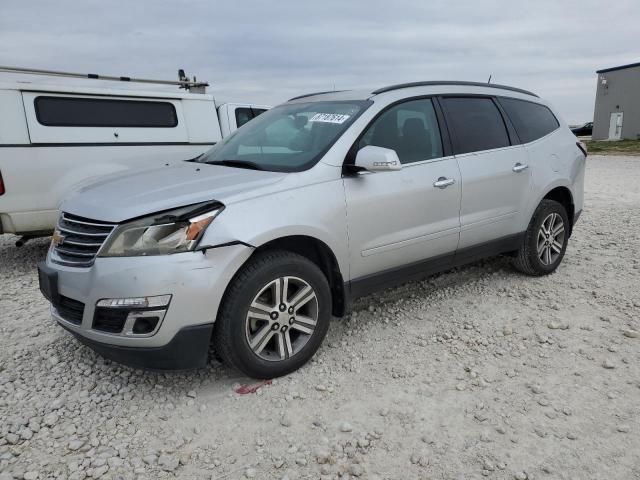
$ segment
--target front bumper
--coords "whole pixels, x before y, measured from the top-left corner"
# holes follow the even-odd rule
[[[52,305],[51,310],[53,319],[84,343],[105,356],[120,362],[139,367],[158,369],[186,368],[202,365],[205,361],[212,329],[223,295],[230,280],[243,263],[249,258],[252,249],[243,245],[232,245],[200,252],[190,252],[165,256],[97,258],[91,267],[83,268],[63,266],[52,262],[49,255],[46,262],[47,270],[55,272],[57,294],[83,305],[74,318],[66,318],[62,308]],[[136,335],[104,332],[93,328],[97,302],[104,299],[171,295],[171,301],[159,326],[152,335]]]
[[[154,370],[181,370],[197,368],[206,366],[210,340],[213,329],[213,323],[182,328],[167,345],[160,347],[128,347],[108,344],[91,340],[70,329],[65,324],[61,325],[68,330],[81,342],[106,358],[131,367]]]

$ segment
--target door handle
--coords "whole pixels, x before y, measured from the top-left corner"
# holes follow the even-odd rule
[[[439,177],[433,184],[434,187],[438,188],[443,189],[455,183],[455,179],[449,179],[445,177]]]
[[[527,164],[522,164],[518,162],[513,166],[512,170],[517,173],[521,172],[529,168]]]

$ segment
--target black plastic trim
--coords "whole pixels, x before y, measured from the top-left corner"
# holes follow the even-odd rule
[[[418,82],[414,82],[399,84],[383,87],[372,92],[373,95],[375,95],[390,91],[412,87],[429,86],[473,86],[493,88],[512,91],[538,97],[535,93],[522,89],[503,85],[478,82],[464,81],[420,81]]]
[[[352,280],[344,290],[350,294],[349,301],[383,289],[399,285],[410,281],[419,280],[440,272],[485,258],[515,251],[519,248],[523,241],[526,232],[522,232],[478,245],[434,257]]]
[[[425,260],[373,274],[364,276],[351,281],[348,290],[353,298],[358,298],[380,290],[412,281],[424,278],[439,272],[447,270],[453,267],[453,260],[456,252],[452,252],[447,254],[442,255]]]
[[[452,139],[448,124],[446,118],[446,116],[437,96],[433,96],[435,97],[431,97],[433,106],[436,114],[437,119],[440,132],[441,139],[443,150],[443,156],[448,157],[453,155],[453,146]]]
[[[511,146],[523,144],[512,121],[505,110],[500,102],[499,97],[493,97],[494,104],[496,105],[501,114],[509,135]],[[518,98],[513,100],[519,100]],[[528,102],[531,103],[536,103],[534,102]]]
[[[589,157],[588,156],[588,154],[587,150],[584,149],[580,141],[576,142],[576,145],[583,154],[584,154],[585,158]]]
[[[58,277],[58,272],[46,265],[46,262],[38,262],[37,268],[39,284],[39,288],[43,296],[54,305],[59,304]]]
[[[83,336],[61,324],[67,330],[71,333],[82,343],[106,358],[131,367],[152,370],[183,370],[204,367],[207,363],[209,346],[213,328],[213,323],[199,325],[182,328],[169,343],[161,347],[128,347],[97,342]]]
[[[237,245],[242,245],[251,249],[255,249],[256,247],[247,243],[237,240],[232,241],[214,245],[206,245],[197,247],[194,251],[201,251],[206,254],[206,250],[220,248]]]
[[[582,210],[578,210],[580,211],[575,212],[573,220],[573,224],[574,226],[580,217],[582,213]]]

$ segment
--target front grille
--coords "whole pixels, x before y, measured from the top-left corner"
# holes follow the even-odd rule
[[[85,307],[84,303],[72,299],[64,296],[60,296],[59,301],[55,306],[57,313],[65,320],[77,325],[81,324]]]
[[[94,314],[92,328],[96,330],[111,333],[119,333],[123,330],[125,322],[129,313],[129,309],[105,308],[97,307]]]
[[[57,226],[57,232],[54,233],[52,259],[56,263],[70,266],[81,267],[91,266],[99,250],[116,225],[110,223],[78,217],[64,212],[60,217]]]

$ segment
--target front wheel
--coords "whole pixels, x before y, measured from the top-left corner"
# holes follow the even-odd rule
[[[566,210],[563,205],[555,201],[544,199],[539,205],[534,213],[527,230],[522,245],[512,263],[517,270],[529,275],[539,276],[551,273],[558,267],[564,256],[568,244],[570,226]]]
[[[214,330],[214,348],[225,363],[235,367],[250,377],[265,379],[285,375],[299,368],[307,362],[318,349],[328,330],[331,314],[331,292],[326,277],[316,265],[306,258],[294,253],[283,251],[273,251],[258,254],[247,263],[234,278],[227,289]]]

